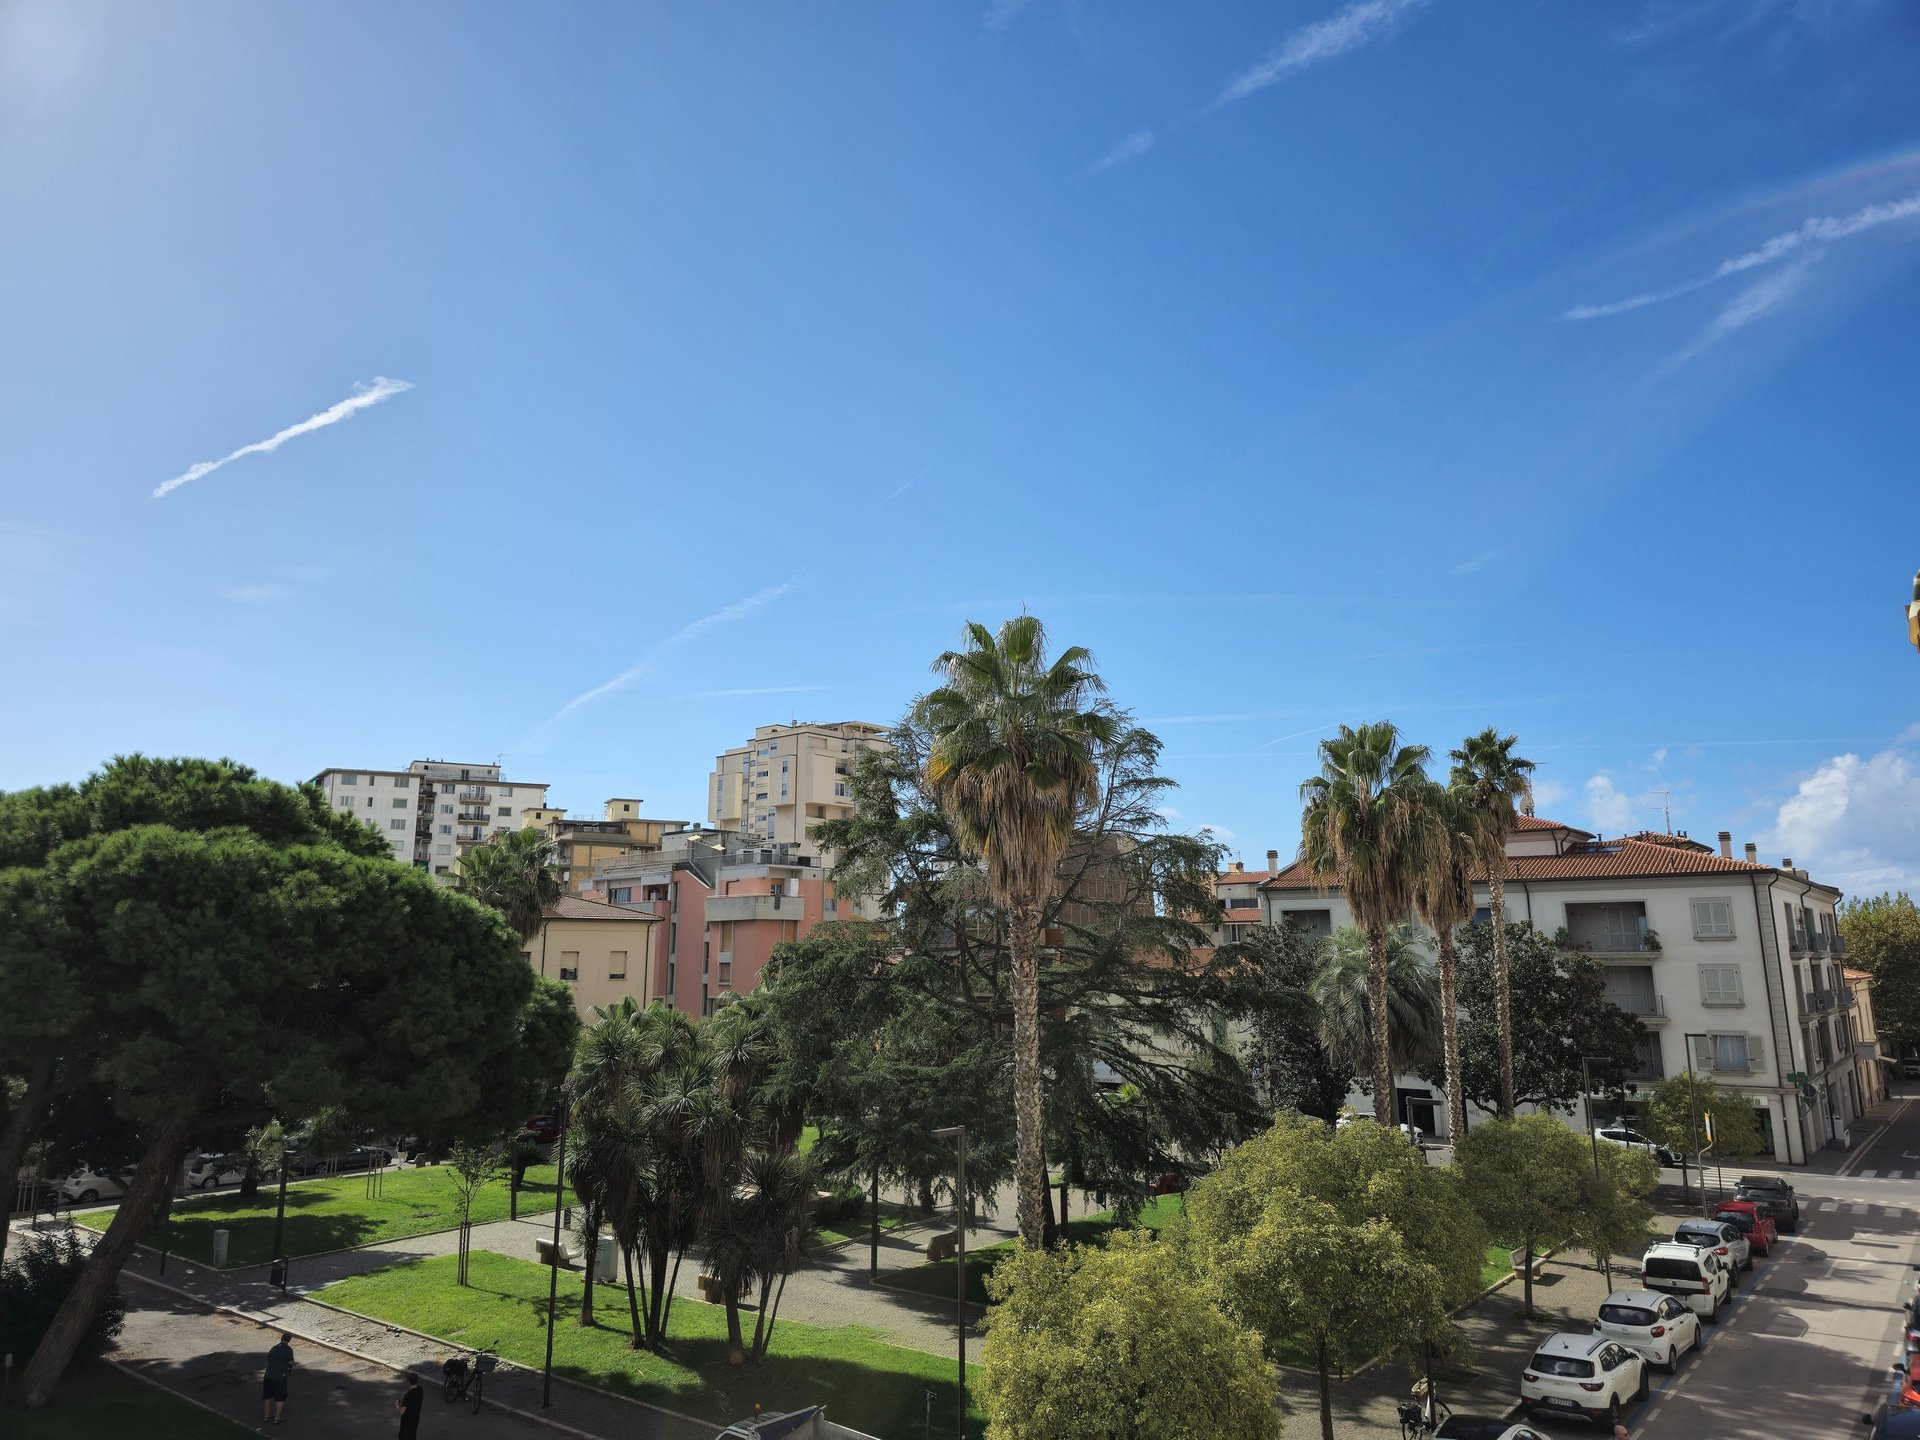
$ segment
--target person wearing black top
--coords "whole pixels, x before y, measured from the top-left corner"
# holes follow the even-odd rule
[[[407,1376],[407,1387],[397,1405],[400,1415],[399,1440],[416,1440],[422,1404],[423,1394],[417,1374],[409,1372]]]

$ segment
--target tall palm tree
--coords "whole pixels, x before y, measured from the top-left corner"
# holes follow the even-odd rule
[[[1473,917],[1474,906],[1473,873],[1480,851],[1477,822],[1457,791],[1437,787],[1430,800],[1433,821],[1426,863],[1415,878],[1415,913],[1436,935],[1443,1062],[1448,1103],[1449,1135],[1455,1142],[1467,1132],[1458,1027],[1456,930]]]
[[[551,837],[538,830],[528,828],[497,834],[485,843],[472,848],[460,862],[455,889],[501,912],[524,944],[540,933],[546,911],[561,897],[557,868],[557,848]]]
[[[1335,931],[1322,947],[1322,960],[1309,988],[1321,1042],[1331,1058],[1357,1072],[1372,1069],[1371,956],[1366,934],[1350,925]],[[1388,1026],[1395,1072],[1410,1071],[1426,1063],[1441,1050],[1441,1016],[1437,978],[1414,928],[1402,924],[1389,930],[1386,941],[1388,976]],[[1392,1124],[1398,1117],[1381,1117]]]
[[[1427,831],[1431,828],[1430,783],[1423,768],[1430,752],[1423,746],[1402,744],[1397,729],[1387,721],[1352,727],[1342,725],[1337,735],[1320,743],[1321,771],[1299,787],[1303,806],[1300,858],[1310,872],[1339,887],[1355,920],[1367,937],[1376,1119],[1383,1125],[1392,1124],[1394,1066],[1389,1026],[1388,932],[1412,913],[1414,879],[1423,862]]]
[[[1530,777],[1535,762],[1515,755],[1516,735],[1500,735],[1496,727],[1490,727],[1466,739],[1460,748],[1451,751],[1450,787],[1459,792],[1476,821],[1479,858],[1488,876],[1493,933],[1497,1031],[1501,1073],[1501,1118],[1511,1118],[1514,1112],[1513,1052],[1504,887],[1510,866],[1505,842],[1517,825],[1517,806],[1530,795]]]
[[[1100,755],[1119,729],[1113,710],[1098,698],[1104,688],[1085,649],[1070,646],[1048,663],[1045,629],[1037,618],[1024,615],[1005,621],[997,635],[977,623],[968,625],[966,649],[943,653],[933,666],[945,683],[919,700],[915,714],[932,736],[924,776],[964,853],[979,860],[991,898],[1008,917],[1016,1136],[1017,1224],[1023,1246],[1036,1249],[1043,1241],[1046,1180],[1040,1051],[1039,948],[1042,919],[1081,812],[1098,791]]]

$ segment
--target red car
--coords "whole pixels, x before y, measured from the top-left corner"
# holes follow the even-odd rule
[[[1733,1225],[1745,1234],[1755,1255],[1769,1255],[1778,1242],[1776,1221],[1764,1214],[1754,1201],[1723,1201],[1713,1215],[1714,1220]]]

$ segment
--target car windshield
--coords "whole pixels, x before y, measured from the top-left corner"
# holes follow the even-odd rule
[[[1643,1269],[1644,1275],[1649,1278],[1698,1281],[1701,1277],[1700,1264],[1695,1260],[1679,1257],[1654,1257],[1646,1260]]]
[[[1603,1304],[1599,1311],[1599,1317],[1602,1322],[1615,1325],[1631,1327],[1647,1327],[1654,1323],[1655,1317],[1652,1311],[1641,1307],[1622,1304]]]
[[[1718,1228],[1701,1225],[1687,1226],[1683,1225],[1676,1230],[1675,1240],[1682,1244],[1714,1246],[1724,1243],[1725,1238]]]
[[[1753,1217],[1743,1212],[1725,1212],[1715,1216],[1719,1222],[1733,1226],[1744,1233],[1750,1233],[1754,1223]]]
[[[1536,1372],[1557,1377],[1574,1378],[1590,1377],[1595,1373],[1592,1361],[1566,1356],[1542,1354],[1533,1357],[1532,1367]]]

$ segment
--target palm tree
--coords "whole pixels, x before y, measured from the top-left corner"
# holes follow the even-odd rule
[[[1336,930],[1322,948],[1322,962],[1309,988],[1322,1044],[1335,1062],[1359,1072],[1371,1069],[1372,1003],[1370,992],[1371,954],[1366,934],[1349,925]],[[1428,1062],[1441,1048],[1442,1021],[1436,976],[1415,929],[1402,924],[1389,930],[1386,941],[1388,976],[1388,1027],[1395,1073],[1413,1070]],[[1398,1118],[1385,1116],[1386,1124]]]
[[[963,852],[981,862],[990,897],[1007,916],[1012,1014],[1018,1229],[1023,1246],[1036,1249],[1043,1241],[1046,1180],[1040,1051],[1039,948],[1041,923],[1081,812],[1098,791],[1100,755],[1118,731],[1114,711],[1096,697],[1104,690],[1085,648],[1069,647],[1048,663],[1045,629],[1037,618],[1025,614],[1005,622],[996,635],[977,623],[968,625],[966,649],[943,653],[933,666],[945,683],[919,700],[915,714],[932,736],[924,775]]]
[[[1384,1021],[1390,1010],[1387,934],[1411,914],[1415,877],[1421,869],[1432,812],[1427,800],[1432,788],[1423,768],[1430,752],[1423,746],[1401,744],[1398,730],[1387,721],[1354,728],[1342,725],[1337,735],[1320,743],[1321,771],[1300,786],[1303,808],[1300,858],[1310,872],[1339,887],[1351,912],[1368,939],[1375,1117],[1383,1126],[1392,1124],[1394,1066],[1389,1027]]]
[[[500,911],[524,944],[540,933],[546,911],[560,899],[561,891],[556,869],[557,849],[551,837],[539,830],[528,828],[496,834],[487,843],[473,847],[461,861],[455,887],[461,892]]]
[[[1457,792],[1437,787],[1430,801],[1434,821],[1426,863],[1415,878],[1415,914],[1435,933],[1438,962],[1439,996],[1445,1085],[1448,1098],[1449,1135],[1455,1142],[1467,1132],[1458,1026],[1456,929],[1472,918],[1474,909],[1473,872],[1479,853],[1477,823]]]
[[[1517,805],[1530,795],[1530,776],[1535,763],[1512,753],[1518,736],[1501,736],[1494,726],[1465,739],[1461,748],[1451,751],[1450,787],[1459,792],[1476,821],[1478,857],[1488,876],[1493,933],[1496,1016],[1501,1072],[1501,1118],[1512,1118],[1515,1106],[1504,884],[1511,865],[1505,849],[1508,837],[1517,826]]]

